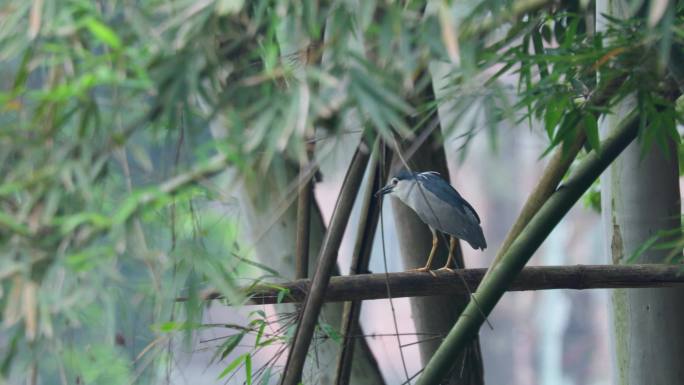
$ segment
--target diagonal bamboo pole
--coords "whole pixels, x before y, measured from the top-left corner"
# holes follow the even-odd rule
[[[559,187],[532,219],[526,228],[516,239],[502,258],[500,263],[494,266],[489,276],[476,291],[477,305],[472,299],[442,344],[425,368],[417,383],[419,385],[437,385],[447,376],[454,363],[452,357],[462,350],[477,334],[484,320],[483,316],[488,315],[529,259],[556,225],[594,181],[608,166],[637,136],[639,124],[636,112],[632,112],[622,122],[614,134],[602,143],[601,149],[590,153],[582,162],[576,171],[565,184]]]
[[[587,139],[583,127],[579,127],[579,132],[571,144],[567,147],[560,145],[555,151],[553,156],[546,167],[542,176],[534,189],[530,194],[512,227],[508,232],[491,265],[493,267],[498,264],[503,256],[508,250],[512,243],[555,190],[567,172]],[[589,98],[588,104],[592,106],[603,107],[609,103],[611,96],[615,94],[615,90],[626,80],[622,75],[609,81],[598,91]]]
[[[297,218],[295,262],[295,279],[302,279],[308,277],[310,232],[310,224],[311,208],[313,197],[313,173],[314,162],[311,161],[314,153],[314,141],[307,144],[305,159],[301,161],[300,167],[298,196],[297,207]]]
[[[338,250],[354,203],[360,187],[364,172],[370,156],[368,146],[362,139],[353,157],[342,186],[333,214],[330,227],[326,233],[323,245],[321,249],[316,271],[313,277],[311,289],[307,296],[296,330],[285,367],[283,376],[281,380],[281,385],[297,385],[301,379],[303,368],[324,299],[325,291],[329,283],[332,270],[335,265]]]
[[[373,151],[367,178],[367,187],[364,193],[355,245],[353,250],[350,271],[350,275],[365,274],[368,270],[373,241],[377,227],[380,211],[379,199],[374,195],[376,191],[381,188],[387,178],[390,164],[391,153],[385,144],[379,141]],[[356,339],[348,336],[359,335],[359,319],[361,307],[361,300],[345,302],[341,330],[343,340],[338,358],[335,381],[335,385],[344,385],[349,384],[352,365],[353,352]]]

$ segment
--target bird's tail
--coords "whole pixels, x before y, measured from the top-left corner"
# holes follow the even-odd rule
[[[468,238],[468,242],[473,249],[479,249],[483,250],[487,248],[487,244],[481,227],[478,226],[476,230],[473,230]]]

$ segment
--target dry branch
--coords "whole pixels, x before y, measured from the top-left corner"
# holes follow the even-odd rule
[[[571,289],[578,290],[608,288],[642,288],[684,285],[684,265],[663,265],[649,264],[647,265],[582,265],[566,266],[526,267],[513,282],[508,291],[528,291],[558,289]],[[452,272],[437,272],[435,277],[427,273],[415,272],[390,273],[388,276],[392,297],[405,297],[443,295],[463,295],[467,293],[462,280],[458,277],[459,273],[472,289],[477,287],[485,274],[485,268],[459,269]],[[387,298],[385,274],[365,274],[350,276],[340,276],[331,278],[324,298],[326,302],[380,299]],[[251,304],[272,304],[277,302],[278,294],[284,289],[288,291],[282,302],[302,302],[310,285],[310,280],[298,280],[272,286],[257,286],[246,289],[247,295],[251,297]],[[205,294],[205,300],[222,298],[219,293],[213,292]]]

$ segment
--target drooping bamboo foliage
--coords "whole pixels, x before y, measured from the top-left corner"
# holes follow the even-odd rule
[[[452,357],[464,348],[477,334],[484,320],[483,316],[488,315],[530,258],[552,230],[574,204],[608,166],[637,136],[639,125],[637,114],[633,112],[624,119],[615,133],[602,143],[600,149],[589,154],[582,162],[567,182],[560,186],[541,208],[503,256],[500,263],[493,268],[491,273],[474,294],[475,299],[470,302],[433,357],[418,380],[419,385],[439,384],[454,365]]]

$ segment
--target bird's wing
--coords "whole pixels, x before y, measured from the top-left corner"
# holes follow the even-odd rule
[[[445,180],[441,177],[439,173],[432,171],[428,172],[423,172],[417,175],[417,180],[422,183],[420,184],[440,199],[458,208],[466,215],[473,216],[479,225],[480,219],[474,208]]]

